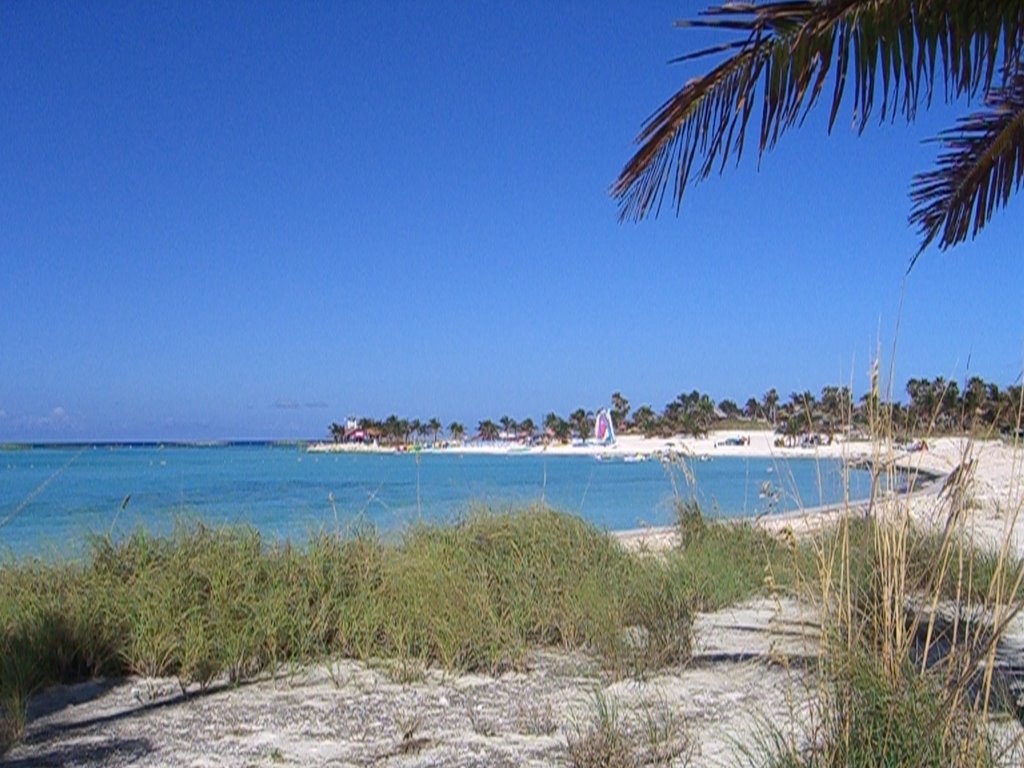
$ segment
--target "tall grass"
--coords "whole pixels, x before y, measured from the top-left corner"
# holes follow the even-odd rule
[[[813,549],[789,537],[775,535],[749,521],[740,520],[711,523],[704,518],[698,504],[690,499],[677,502],[677,522],[680,538],[680,550],[666,559],[669,567],[680,571],[680,579],[692,585],[695,609],[703,611],[713,611],[759,595],[781,594],[796,595],[800,593],[800,585],[815,572],[815,558]]]
[[[816,682],[814,716],[805,744],[795,744],[776,734],[766,759],[772,766],[985,766],[997,764],[999,756],[988,727],[990,711],[999,702],[993,676],[996,649],[1010,620],[1024,608],[1021,588],[1024,572],[1008,531],[1019,516],[1019,499],[1008,512],[1007,536],[993,551],[976,548],[970,532],[972,447],[969,441],[958,469],[951,474],[941,495],[928,500],[876,492],[867,519],[844,516],[834,530],[808,540],[816,570],[805,582],[822,618],[820,666]],[[891,420],[884,407],[877,406],[871,414],[876,488],[885,487],[883,474],[895,472],[889,449],[894,439]],[[923,518],[940,524],[925,531],[918,522]]]
[[[659,560],[628,555],[614,539],[577,518],[535,509],[508,516],[479,514],[454,527],[414,527],[398,544],[386,545],[368,532],[348,538],[320,535],[301,548],[270,542],[250,528],[213,529],[200,524],[181,527],[164,539],[140,531],[120,543],[98,538],[84,563],[52,565],[32,562],[0,567],[0,706],[6,743],[18,738],[24,726],[27,697],[41,686],[98,675],[177,676],[182,687],[205,686],[222,675],[235,682],[286,664],[338,657],[399,659],[454,669],[500,671],[520,665],[527,648],[539,645],[584,649],[598,655],[616,674],[635,674],[687,659],[690,655],[693,589],[683,572]]]

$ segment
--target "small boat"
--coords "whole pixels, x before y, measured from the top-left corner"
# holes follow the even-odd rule
[[[594,433],[594,442],[601,445],[613,445],[615,441],[614,427],[610,411],[606,408],[598,411],[595,418]]]

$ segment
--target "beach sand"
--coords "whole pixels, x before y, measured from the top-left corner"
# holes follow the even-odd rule
[[[641,435],[619,434],[613,444],[605,445],[588,442],[581,444],[552,443],[547,445],[526,446],[508,442],[469,442],[436,449],[427,447],[420,450],[425,453],[482,454],[490,455],[544,455],[591,456],[604,455],[614,457],[651,456],[680,451],[694,455],[749,457],[764,457],[776,455],[838,457],[851,453],[855,455],[868,449],[868,443],[836,441],[831,445],[814,448],[779,448],[772,445],[777,436],[772,430],[714,430],[702,439],[681,435],[666,438],[648,438]],[[322,442],[309,444],[309,452],[395,452],[394,448],[369,445]],[[746,437],[749,442],[744,445],[727,445],[726,440]]]
[[[970,462],[968,530],[980,545],[993,550],[1008,541],[1013,551],[1024,558],[1024,525],[1018,525],[1018,516],[1024,504],[1024,446],[997,440],[974,440],[962,437],[943,437],[927,441],[927,450],[912,451],[893,445],[878,445],[865,441],[835,441],[830,445],[802,448],[779,447],[774,445],[775,434],[765,431],[744,433],[729,431],[712,433],[702,439],[684,438],[650,441],[630,436],[622,440],[621,450],[654,453],[665,449],[667,443],[691,456],[771,457],[783,463],[790,458],[840,459],[853,462],[869,461],[881,467],[890,466],[914,478],[919,491],[903,495],[898,500],[906,503],[913,518],[922,525],[941,528],[945,523],[938,496],[948,475],[965,463]],[[853,503],[829,508],[816,508],[757,519],[756,524],[777,532],[787,530],[798,536],[814,532],[832,524],[844,514],[867,512],[866,504]],[[673,528],[652,528],[617,533],[618,538],[631,548],[662,549],[676,544],[678,540]],[[726,438],[748,436],[749,444],[740,446],[724,445]],[[886,506],[876,502],[876,509]]]

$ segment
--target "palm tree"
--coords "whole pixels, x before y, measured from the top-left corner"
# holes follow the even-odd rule
[[[717,404],[719,409],[727,418],[737,418],[743,415],[743,412],[735,401],[728,399],[724,399]]]
[[[645,404],[638,407],[634,413],[633,422],[633,426],[641,432],[645,436],[652,436],[655,432],[657,428],[657,415],[650,406]]]
[[[503,415],[499,420],[502,431],[506,437],[510,437],[516,430],[517,426],[516,420],[507,415]]]
[[[960,400],[959,387],[955,380],[947,382],[941,377],[936,377],[935,385],[940,395],[937,421],[941,429],[950,430],[959,422]]]
[[[532,418],[527,417],[519,423],[519,431],[521,435],[525,435],[531,441],[536,430],[536,428]]]
[[[569,423],[580,439],[586,439],[591,433],[593,427],[592,414],[581,407],[569,415]]]
[[[744,408],[744,413],[748,418],[753,419],[757,418],[761,410],[760,404],[756,398],[750,397],[746,402]]]
[[[849,421],[852,416],[852,395],[849,387],[825,386],[822,391],[820,404],[821,408],[822,424],[830,439],[843,423]]]
[[[804,430],[804,421],[801,416],[794,414],[786,419],[781,426],[786,445],[792,446],[796,444],[797,438]]]
[[[961,398],[964,425],[973,427],[982,415],[987,396],[987,388],[984,380],[977,376],[973,376],[967,382]]]
[[[453,441],[461,442],[465,434],[465,426],[459,422],[453,421],[448,425],[448,431]]]
[[[403,441],[407,432],[408,426],[408,422],[399,418],[397,415],[393,414],[386,418],[382,425],[382,432],[387,441],[393,443],[399,443]]]
[[[343,439],[345,432],[345,427],[333,421],[329,426],[329,432],[334,442],[339,442]]]
[[[1024,400],[1021,385],[1010,385],[1001,395],[999,408],[997,416],[999,429],[1020,429],[1024,419],[1022,419],[1022,408],[1024,408]]]
[[[772,388],[765,393],[762,399],[762,405],[764,414],[773,427],[777,421],[777,408],[779,401],[779,396],[776,389]]]
[[[499,426],[489,419],[478,422],[478,433],[482,441],[494,441],[498,439],[499,435]]]
[[[544,440],[546,444],[552,438],[566,444],[571,439],[572,429],[568,422],[553,412],[549,412],[543,419],[543,425],[545,432]]]
[[[689,393],[682,393],[665,407],[663,417],[663,431],[689,433],[696,437],[706,435],[714,419],[714,403],[707,394],[702,394],[698,390],[694,390]]]
[[[983,416],[985,423],[989,424],[1001,430],[1004,426],[1004,418],[1008,412],[1016,412],[1007,401],[1006,394],[1002,392],[997,384],[993,383],[988,383],[986,393],[985,403],[983,407]]]
[[[546,433],[550,432],[552,435],[555,433],[558,422],[562,419],[554,412],[549,412],[544,416],[542,424]]]
[[[693,403],[688,414],[687,422],[688,430],[693,436],[698,437],[706,436],[714,420],[715,414],[715,406],[709,395],[705,394],[701,394],[697,400]]]
[[[760,4],[730,3],[705,10],[703,19],[677,22],[680,27],[716,29],[737,34],[733,40],[679,57],[678,61],[727,52],[727,58],[705,74],[689,81],[646,121],[637,139],[639,147],[610,190],[620,204],[620,218],[638,220],[659,211],[666,190],[678,212],[686,188],[742,154],[751,115],[761,115],[756,131],[759,156],[773,148],[784,131],[800,123],[820,97],[829,78],[833,81],[828,129],[834,125],[848,85],[858,131],[864,130],[875,107],[881,121],[902,115],[908,122],[936,95],[947,100],[983,101],[984,107],[940,135],[941,148],[936,169],[915,176],[910,221],[919,228],[920,246],[910,266],[935,239],[942,250],[976,235],[1024,181],[1024,11],[1019,0],[784,0]]]
[[[877,424],[877,417],[881,410],[881,402],[877,389],[862,394],[854,413],[854,421],[863,428],[875,428]],[[902,428],[905,432],[911,428],[912,414],[909,408],[905,413],[899,414],[902,418]],[[894,411],[894,417],[898,415]]]
[[[435,445],[438,441],[438,435],[442,427],[442,425],[438,418],[434,417],[427,422],[427,428],[433,433],[433,442]]]
[[[792,416],[796,416],[799,414],[802,424],[807,434],[813,432],[815,417],[815,407],[816,403],[814,395],[809,391],[791,393],[790,398],[789,411]]]
[[[370,417],[361,417],[357,423],[359,428],[368,434],[373,432],[379,435],[384,433],[383,424],[384,423]]]
[[[912,431],[919,424],[928,425],[931,420],[931,414],[934,409],[933,396],[931,382],[927,379],[910,378],[906,385],[906,392],[910,399],[908,415],[908,426]]]
[[[620,392],[616,391],[611,396],[612,407],[611,411],[611,415],[614,427],[622,431],[626,430],[628,424],[627,419],[631,408],[628,399],[623,396]]]

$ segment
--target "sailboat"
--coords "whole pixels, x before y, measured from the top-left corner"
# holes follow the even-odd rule
[[[615,444],[615,438],[613,421],[609,410],[606,408],[598,411],[595,418],[594,437],[593,439],[596,444],[609,446]]]

